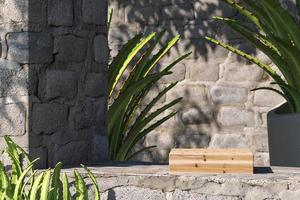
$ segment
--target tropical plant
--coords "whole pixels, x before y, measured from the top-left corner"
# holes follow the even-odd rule
[[[5,136],[4,138],[7,146],[5,152],[11,161],[11,169],[7,169],[1,161],[0,164],[0,200],[7,200],[56,200],[60,199],[69,200],[73,199],[70,190],[70,185],[66,173],[63,173],[61,179],[60,179],[62,163],[58,163],[53,170],[49,169],[45,171],[38,171],[33,169],[34,164],[38,159],[31,161],[28,154],[19,146],[12,141],[9,137]],[[87,186],[83,178],[77,170],[74,171],[76,193],[75,198],[77,200],[87,200],[88,198]],[[95,177],[91,171],[84,166],[82,166],[86,169],[88,176],[92,181],[94,188],[94,200],[100,200],[100,194],[98,185]],[[23,164],[23,159],[26,164]]]
[[[108,110],[108,125],[109,153],[110,159],[120,161],[129,159],[141,152],[156,147],[156,146],[145,147],[135,152],[132,152],[133,147],[146,135],[175,115],[176,111],[169,114],[154,122],[154,119],[160,116],[165,111],[181,101],[182,98],[178,98],[159,108],[155,111],[152,111],[161,97],[175,86],[177,82],[172,83],[164,89],[143,109],[141,104],[153,86],[163,77],[172,73],[171,70],[175,65],[190,55],[189,53],[180,56],[163,69],[155,71],[153,70],[161,60],[180,39],[179,35],[175,36],[153,55],[152,55],[161,41],[166,31],[158,33],[154,32],[146,36],[142,34],[138,34],[130,40],[120,51],[110,64],[108,72],[109,76],[109,85],[108,83],[109,98],[111,103]],[[128,76],[123,75],[130,71]],[[141,113],[138,109],[142,109]],[[124,81],[124,76],[126,80]]]
[[[274,65],[280,70],[281,74],[278,74],[274,68],[255,57],[234,47],[210,37],[206,37],[206,39],[213,43],[221,46],[257,65],[265,71],[275,82],[271,83],[278,85],[282,91],[269,87],[263,87],[254,89],[254,90],[263,89],[271,90],[279,94],[284,97],[288,104],[291,112],[300,112],[300,30],[300,26],[292,16],[275,0],[222,0],[226,3],[238,11],[248,19],[245,24],[240,20],[218,17],[213,17],[217,20],[221,21],[242,36],[271,59]],[[298,9],[300,1],[297,0]]]

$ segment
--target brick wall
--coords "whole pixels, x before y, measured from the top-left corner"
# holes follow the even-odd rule
[[[271,63],[263,54],[257,51],[236,34],[224,26],[212,20],[212,16],[219,15],[238,18],[239,14],[235,11],[230,9],[219,0],[141,0],[137,1],[133,0],[120,1],[113,0],[109,3],[115,12],[109,38],[109,45],[112,50],[111,54],[115,55],[117,51],[127,40],[140,31],[147,33],[163,29],[167,29],[169,37],[179,33],[182,37],[181,41],[164,60],[161,64],[162,67],[178,54],[193,50],[192,56],[174,68],[174,73],[161,82],[158,88],[176,80],[180,83],[162,99],[162,104],[180,96],[184,97],[184,102],[178,107],[179,111],[178,115],[160,128],[154,131],[142,142],[142,146],[158,145],[157,149],[143,154],[137,159],[161,161],[167,160],[169,151],[172,147],[250,147],[255,153],[255,160],[257,165],[268,165],[266,121],[266,113],[273,107],[283,101],[281,97],[268,91],[260,91],[252,92],[251,89],[270,84],[270,79],[257,66],[253,65],[221,48],[210,44],[202,38],[206,35],[214,36],[231,44],[235,44],[242,49],[254,54],[266,62]],[[153,90],[149,96],[150,98],[156,95],[157,91]]]
[[[0,36],[1,40],[0,77],[0,136],[7,134],[24,148],[28,149],[31,155],[41,157],[40,167],[45,167],[53,165],[61,159],[66,165],[100,161],[104,158],[106,153],[105,124],[106,96],[106,85],[107,79],[105,71],[107,66],[108,52],[106,23],[107,19],[107,0],[7,0],[0,2]],[[3,146],[3,140],[1,136],[1,149]]]

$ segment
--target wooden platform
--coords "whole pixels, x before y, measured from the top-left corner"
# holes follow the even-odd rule
[[[169,169],[170,173],[230,173],[234,173],[253,174],[253,166],[254,160],[253,153],[248,149],[172,149],[169,156]]]

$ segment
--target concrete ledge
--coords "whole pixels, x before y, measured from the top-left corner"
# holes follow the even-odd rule
[[[257,168],[255,175],[230,175],[226,174],[222,175],[206,174],[168,174],[168,165],[120,164],[121,165],[92,167],[90,168],[95,174],[100,185],[103,200],[141,200],[145,199],[150,200],[240,200],[244,199],[249,200],[253,199],[258,200],[266,199],[271,200],[295,200],[300,198],[300,174],[298,169],[282,168],[275,168],[273,173],[267,168]],[[64,169],[65,172],[70,173],[74,169]],[[82,169],[78,169],[81,173],[85,173]]]

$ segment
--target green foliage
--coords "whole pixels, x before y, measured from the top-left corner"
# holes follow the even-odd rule
[[[12,141],[9,137],[5,136],[5,141],[7,146],[5,152],[11,160],[11,170],[6,169],[2,162],[0,162],[0,200],[59,200],[57,199],[69,200],[73,199],[70,192],[70,185],[66,174],[64,173],[61,180],[60,178],[62,163],[58,163],[53,170],[49,169],[45,171],[37,171],[33,169],[34,163],[38,160],[31,161],[28,154],[20,147]],[[82,176],[75,169],[74,173],[75,179],[76,193],[75,200],[88,199],[87,187]],[[94,188],[94,194],[95,200],[100,200],[100,194],[97,182],[94,176],[90,170],[83,166],[86,169],[88,176],[92,181]],[[22,158],[24,158],[27,164],[26,166],[22,165]]]
[[[154,122],[155,119],[167,110],[180,102],[181,97],[159,108],[155,111],[152,111],[154,107],[162,96],[178,83],[173,83],[160,92],[156,98],[155,98],[140,112],[137,110],[142,109],[141,103],[154,85],[163,77],[172,73],[171,70],[175,65],[190,55],[190,52],[179,57],[163,69],[156,72],[153,70],[161,60],[179,40],[179,35],[173,38],[154,54],[166,31],[158,33],[152,33],[146,36],[139,34],[133,38],[122,48],[117,56],[113,60],[109,66],[108,75],[109,73],[109,82],[108,87],[110,102],[108,113],[109,154],[111,160],[116,160],[120,161],[129,159],[133,156],[145,150],[156,147],[155,146],[147,147],[136,152],[132,152],[133,147],[137,144],[137,142],[153,130],[175,115],[176,111]],[[125,76],[126,71],[130,74]],[[121,80],[126,77],[125,81]]]
[[[221,21],[242,36],[257,48],[267,55],[277,67],[280,71],[282,75],[280,75],[269,65],[263,62],[257,58],[235,48],[210,37],[206,37],[206,39],[215,44],[219,45],[259,66],[276,82],[272,84],[276,84],[280,87],[281,91],[270,87],[265,87],[254,89],[266,89],[271,90],[281,95],[285,98],[289,105],[291,112],[300,112],[300,30],[300,26],[290,14],[278,4],[277,0],[243,0],[239,1],[231,0],[222,0],[227,4],[237,10],[248,19],[248,22],[244,23],[238,20],[220,17],[215,17],[215,19]],[[299,1],[297,0],[297,7],[299,8]]]

